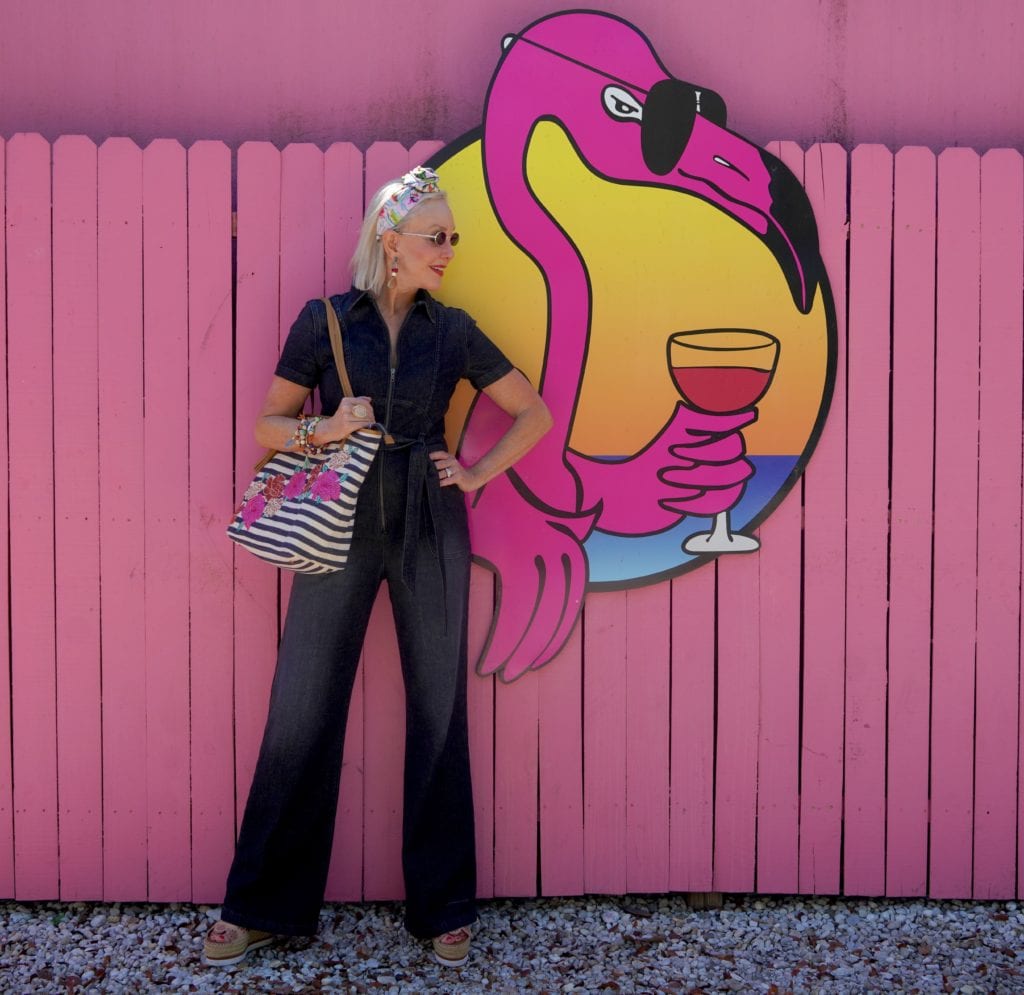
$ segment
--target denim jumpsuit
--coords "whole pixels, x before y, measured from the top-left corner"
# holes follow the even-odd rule
[[[346,568],[333,574],[295,576],[272,689],[267,723],[227,885],[221,918],[239,926],[289,935],[315,934],[328,874],[349,702],[370,612],[382,580],[387,580],[394,615],[406,695],[406,728],[402,859],[406,891],[405,927],[415,936],[429,939],[475,920],[475,846],[466,713],[469,542],[464,495],[457,487],[441,488],[428,452],[444,449],[444,415],[460,378],[481,390],[512,370],[512,365],[464,311],[443,306],[421,290],[398,335],[396,367],[392,368],[389,333],[372,295],[355,290],[330,298],[342,323],[346,363],[355,394],[371,397],[376,419],[385,425],[396,442],[381,448],[359,494],[354,536]],[[310,301],[292,327],[275,374],[320,393],[322,411],[332,413],[343,394],[331,352],[323,303]]]

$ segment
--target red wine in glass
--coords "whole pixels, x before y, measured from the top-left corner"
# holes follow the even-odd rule
[[[717,329],[675,333],[668,341],[668,362],[674,382],[685,403],[696,410],[718,414],[738,413],[753,408],[769,389],[778,362],[779,340],[768,333],[743,329]],[[752,551],[759,547],[759,541],[753,537],[731,532],[726,508],[714,516],[712,531],[691,536],[683,544],[684,550],[693,554]]]
[[[714,413],[728,413],[746,410],[754,406],[767,391],[771,378],[771,371],[748,367],[710,366],[674,367],[672,373],[679,392],[689,405],[702,411]]]

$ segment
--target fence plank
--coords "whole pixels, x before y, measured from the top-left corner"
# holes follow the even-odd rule
[[[799,806],[801,615],[800,569],[802,504],[801,487],[797,484],[758,531],[763,546],[759,558],[759,614],[762,621],[759,645],[760,669],[757,817],[757,891],[765,893],[793,893],[799,889]]]
[[[977,582],[979,274],[980,161],[970,149],[946,149],[938,159],[938,182],[934,582],[932,720],[930,894],[936,898],[971,894],[973,761]]]
[[[324,294],[325,233],[324,156],[314,144],[291,144],[283,150],[281,158],[281,259],[280,280],[281,286],[279,324],[282,346],[293,321],[306,301]]]
[[[590,592],[584,607],[584,649],[585,671],[583,692],[584,824],[584,854],[585,890],[589,893],[623,893],[626,889],[627,842],[625,805],[627,786],[626,660],[628,650],[626,592]]]
[[[53,302],[54,324],[53,374],[54,386],[54,460],[63,480],[76,481],[73,488],[55,487],[55,570],[57,681],[57,745],[59,802],[60,896],[64,901],[99,898],[103,892],[99,563],[100,550],[98,457],[97,196],[97,147],[85,137],[61,137],[53,147]]]
[[[725,892],[753,891],[755,880],[755,840],[759,720],[759,552],[745,554],[723,554],[716,561],[717,595],[718,687],[728,693],[720,693],[717,700],[714,890]]]
[[[582,638],[578,626],[560,653],[537,674],[539,706],[539,796],[541,891],[542,895],[576,895],[584,892],[583,738]]]
[[[104,892],[106,900],[139,899],[147,890],[146,845],[146,669],[139,656],[145,644],[143,437],[142,246],[142,152],[129,140],[110,139],[99,149],[99,244],[98,289],[100,441],[101,579],[101,631],[103,651]]]
[[[494,865],[494,726],[495,698],[498,690],[496,677],[479,677],[471,671],[468,677],[467,701],[474,801],[477,865],[477,895],[482,898],[493,897],[495,890]],[[468,652],[470,664],[478,658],[485,642],[494,605],[494,579],[491,571],[475,565],[471,567]]]
[[[9,618],[9,529],[0,529],[0,771],[4,772],[0,778],[0,894],[10,896],[15,894],[14,851],[13,759],[11,749],[12,710],[11,687],[11,656]],[[8,308],[6,279],[7,203],[14,196],[7,191],[6,141],[0,136],[0,220],[0,357],[4,370],[8,370],[7,357],[8,330],[7,325]],[[9,388],[6,375],[3,384],[3,403],[0,407],[0,465],[8,465],[8,408]],[[9,507],[9,474],[1,474],[0,479],[0,507]]]
[[[292,325],[304,304],[310,299],[323,296],[325,256],[324,156],[316,146],[308,143],[288,145],[281,153],[281,250],[280,263],[279,334],[282,347]],[[280,578],[281,620],[282,629],[294,577],[291,571],[281,571]],[[313,411],[312,400],[305,405],[307,411]]]
[[[352,901],[362,897],[363,844],[363,715],[364,711],[363,668],[359,668],[354,684],[344,745],[338,809],[326,895],[331,900]],[[353,252],[363,211],[363,156],[352,144],[338,143],[329,148],[324,157],[324,291],[330,295],[348,287],[348,260]]]
[[[15,874],[17,898],[24,900],[54,896],[57,892],[57,802],[55,625],[53,556],[54,472],[52,461],[53,412],[52,407],[51,232],[50,145],[39,135],[16,135],[7,145],[8,382],[9,474],[15,485],[9,491],[11,670]]]
[[[351,143],[335,143],[329,147],[324,157],[324,210],[325,244],[324,273],[325,289],[328,293],[339,293],[351,284],[350,260],[353,255],[363,214],[364,197],[362,153]]]
[[[829,278],[837,320],[837,366],[830,414],[803,478],[804,510],[803,557],[803,694],[800,769],[800,814],[799,891],[814,894],[836,894],[840,887],[842,812],[843,726],[845,671],[846,345],[848,205],[847,153],[841,146],[830,144],[813,146],[805,156],[804,184],[817,219],[821,252]]]
[[[986,153],[981,162],[980,248],[981,310],[978,526],[978,566],[973,897],[988,899],[1011,899],[1015,894],[1017,799],[1018,686],[1020,651],[1020,603],[1017,582],[1021,567],[1022,328],[1021,304],[1024,281],[1024,177],[1021,154],[1010,149]]]
[[[799,823],[799,720],[801,653],[800,648],[802,483],[798,483],[758,530],[762,545],[759,561],[759,616],[771,624],[762,624],[760,643],[760,687],[757,814],[757,889],[763,892],[792,893],[798,888]],[[772,150],[802,183],[804,175],[804,153],[795,142],[775,143]]]
[[[927,894],[928,802],[932,510],[933,490],[934,375],[935,157],[927,148],[906,148],[896,154],[894,179],[891,494],[887,803],[886,894],[900,896]]]
[[[185,149],[177,141],[157,140],[143,152],[144,439],[147,819],[149,898],[155,901],[179,901],[191,897],[190,864],[180,858],[190,845],[189,759],[187,749],[189,725],[188,666],[189,599],[188,594],[188,410],[183,401],[188,395],[188,283]]]
[[[627,591],[626,785],[626,890],[632,892],[665,892],[669,884],[670,688],[670,583],[660,584]]]
[[[375,605],[364,648],[363,678],[364,692],[364,859],[365,863],[364,880],[366,898],[397,898],[404,894],[400,864],[403,752],[404,737],[395,736],[395,729],[405,729],[405,695],[387,590],[384,584]],[[367,150],[365,158],[365,191],[367,198],[388,180],[404,173],[411,166],[409,150],[395,142],[377,142]]]
[[[233,504],[232,446],[233,394],[225,388],[232,380],[232,310],[231,152],[222,142],[198,142],[188,150],[188,269],[189,611],[191,807],[191,870],[193,902],[219,902],[233,847],[234,825],[234,761],[232,662],[233,616],[232,554],[223,532]]]
[[[714,797],[715,701],[715,571],[702,568],[672,581],[671,625],[672,639],[670,798],[670,862],[669,891],[709,892],[712,888]]]
[[[253,473],[253,466],[261,453],[251,433],[279,355],[279,271],[281,199],[281,154],[269,143],[250,143],[240,146],[237,161],[237,282],[235,372],[235,500],[239,500]],[[251,782],[265,719],[275,661],[278,630],[278,570],[239,549],[234,555],[234,667],[236,746],[236,815],[240,820]]]
[[[538,856],[537,852],[538,786],[539,683],[526,678],[496,688],[495,709],[494,840],[494,895],[499,896],[532,896],[537,892]]]
[[[868,145],[857,148],[851,158],[851,233],[850,242],[847,443],[847,578],[846,701],[844,831],[844,893],[878,895],[885,891],[885,773],[887,518],[889,407],[889,359],[893,170],[893,157],[885,147]]]

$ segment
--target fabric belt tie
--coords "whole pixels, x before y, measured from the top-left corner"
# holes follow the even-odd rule
[[[405,586],[414,593],[417,578],[416,547],[419,541],[422,518],[422,500],[425,491],[427,498],[427,506],[441,580],[443,599],[447,601],[446,578],[443,551],[444,535],[438,524],[444,520],[440,487],[429,485],[428,476],[432,462],[429,457],[430,451],[444,448],[444,438],[427,439],[421,436],[415,439],[397,437],[394,445],[385,446],[387,451],[410,448],[402,557],[402,578]]]

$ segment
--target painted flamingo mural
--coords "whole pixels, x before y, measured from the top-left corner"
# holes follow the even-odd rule
[[[450,267],[444,298],[466,306],[538,385],[554,416],[555,428],[524,461],[473,496],[470,507],[475,556],[498,575],[498,599],[491,630],[477,669],[510,680],[553,659],[575,627],[587,588],[637,586],[677,574],[719,554],[757,548],[750,531],[769,514],[800,475],[824,422],[834,367],[834,317],[810,205],[797,179],[778,159],[726,128],[726,104],[716,92],[670,76],[641,32],[616,16],[572,10],[548,16],[507,38],[488,93],[483,127],[434,157],[468,246]],[[490,446],[505,417],[481,395],[453,406],[453,428],[462,430],[461,455],[471,461]]]

